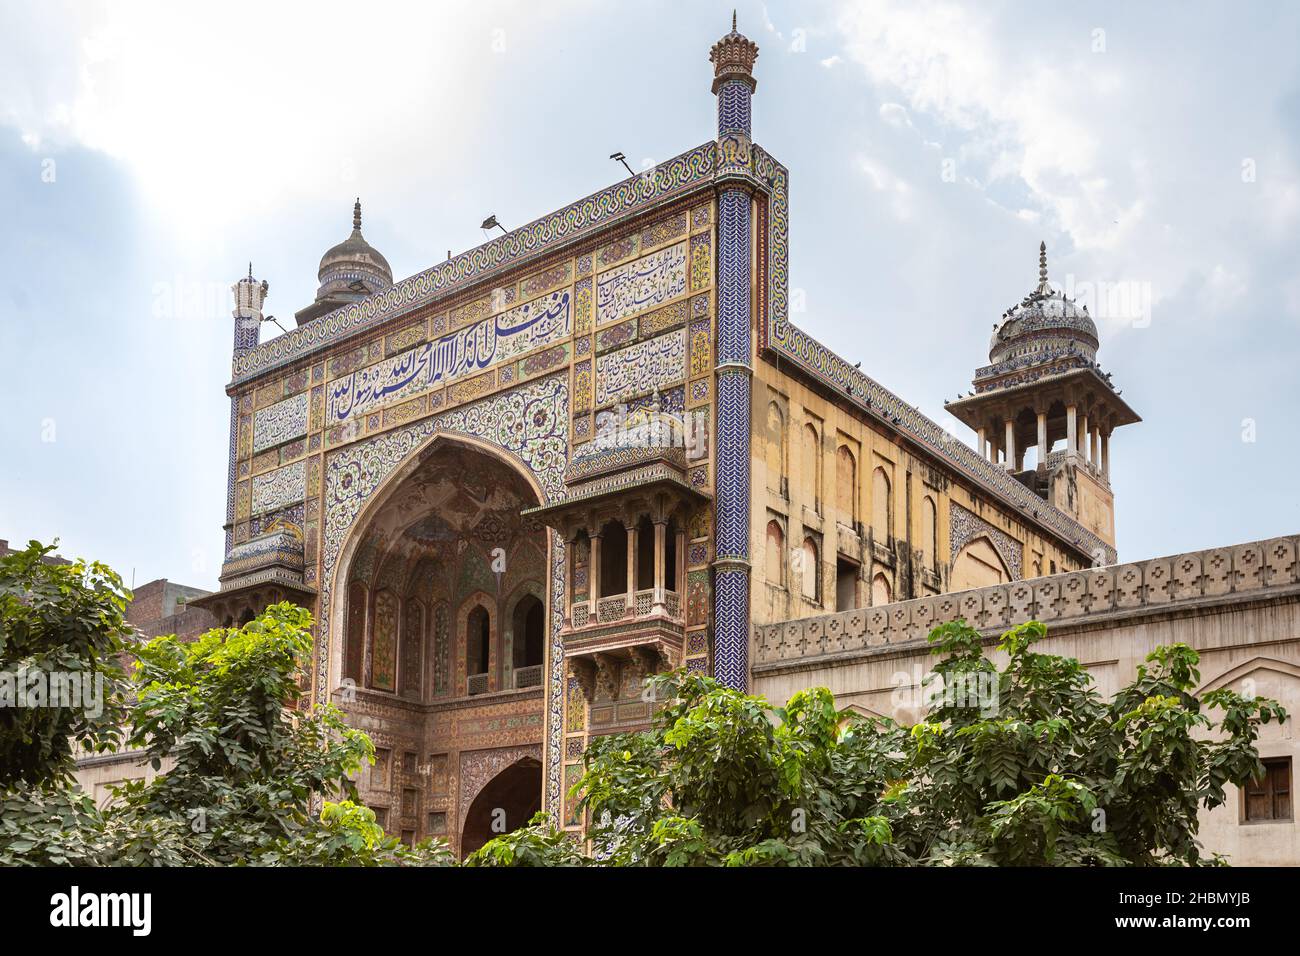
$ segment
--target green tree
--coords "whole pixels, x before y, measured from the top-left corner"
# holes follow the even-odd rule
[[[126,621],[125,608],[132,596],[112,569],[98,563],[59,564],[46,560],[55,548],[32,541],[27,548],[0,559],[0,789],[19,785],[36,786],[68,779],[75,767],[77,751],[102,752],[114,749],[121,740],[127,684],[121,657],[135,634]]]
[[[117,719],[111,726],[64,714],[44,715],[45,723],[24,722],[49,742],[18,749],[24,773],[12,775],[0,792],[0,865],[448,865],[452,860],[445,844],[428,842],[410,849],[382,832],[369,808],[357,805],[352,776],[375,755],[367,735],[347,727],[335,707],[291,710],[301,693],[296,677],[311,648],[311,617],[305,610],[286,603],[276,605],[242,628],[212,630],[191,644],[166,636],[135,647],[135,682],[129,686],[119,677],[107,684],[113,695],[104,711]],[[33,545],[19,562],[7,561],[3,610],[6,645],[27,650],[16,661],[38,660],[112,672],[128,635],[122,614],[127,594],[111,571],[98,565],[63,568],[40,565],[39,558],[50,550]],[[148,783],[134,782],[117,789],[115,800],[102,811],[71,783],[72,754],[51,735],[62,733],[103,751],[123,741],[143,751],[160,774]]]
[[[575,788],[592,820],[595,858],[616,865],[1194,865],[1206,863],[1196,839],[1199,809],[1222,805],[1227,783],[1241,784],[1263,770],[1254,747],[1260,724],[1286,718],[1278,703],[1220,690],[1195,698],[1197,653],[1183,644],[1156,649],[1133,681],[1109,702],[1102,699],[1078,661],[1032,650],[1047,632],[1037,621],[1008,631],[999,642],[1009,662],[999,671],[984,654],[981,636],[963,621],[937,627],[930,637],[936,654],[934,701],[925,721],[910,727],[837,709],[824,688],[796,693],[783,709],[719,686],[709,678],[678,674],[651,679],[662,703],[651,731],[596,739],[585,755],[585,773]]]

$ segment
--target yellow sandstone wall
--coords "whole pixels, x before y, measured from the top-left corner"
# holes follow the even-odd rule
[[[851,598],[858,608],[993,583],[1000,572],[1005,580],[1082,568],[1084,559],[1001,508],[950,467],[912,453],[897,438],[805,385],[803,380],[760,358],[755,365],[752,408],[752,499],[751,532],[753,620],[757,624],[806,617],[837,610],[837,559],[844,558],[857,565]],[[954,504],[1016,543],[1021,549],[1020,568],[989,570],[981,560],[964,561],[954,576],[950,546]],[[807,597],[802,579],[806,538],[815,543],[817,558]],[[970,541],[969,551],[998,561],[999,554],[982,535]],[[775,521],[780,529],[781,547],[769,547],[769,523]]]

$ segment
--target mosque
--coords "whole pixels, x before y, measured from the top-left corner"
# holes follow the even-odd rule
[[[305,701],[336,704],[375,740],[379,759],[358,784],[386,829],[408,841],[436,835],[464,854],[491,837],[494,812],[514,828],[543,808],[576,834],[584,826],[567,794],[590,738],[647,726],[652,712],[640,689],[645,675],[680,667],[780,701],[799,688],[821,684],[861,712],[918,718],[897,690],[930,660],[924,637],[934,625],[963,616],[991,635],[1032,617],[1049,623],[1049,649],[1079,657],[1108,694],[1127,681],[1153,645],[1183,639],[1201,650],[1204,687],[1243,686],[1300,710],[1300,577],[1296,535],[1120,565],[1115,549],[1112,436],[1140,420],[1099,363],[1099,329],[1088,311],[1052,285],[1046,247],[1007,267],[1007,290],[1030,289],[999,317],[970,392],[947,407],[973,434],[959,439],[790,322],[788,296],[789,170],[751,138],[757,47],[734,28],[710,49],[717,132],[678,156],[400,281],[363,235],[359,200],[349,236],[319,260],[319,291],[284,335],[260,340],[269,285],[250,274],[236,282],[225,556],[219,592],[194,600],[224,624],[244,623],[270,602],[288,599],[310,608],[318,624]],[[1300,863],[1290,780],[1297,750],[1290,721],[1260,738],[1267,776],[1205,819],[1204,842],[1239,862]]]

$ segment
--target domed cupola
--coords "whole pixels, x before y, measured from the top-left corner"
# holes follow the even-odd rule
[[[1086,305],[1081,307],[1073,300],[1054,290],[1048,282],[1045,243],[1040,243],[1039,285],[1026,297],[1006,311],[994,328],[990,343],[989,360],[993,366],[1002,366],[1008,371],[1013,367],[1036,365],[1059,359],[1077,359],[1079,365],[1095,364],[1099,340],[1096,326],[1089,314]]]
[[[391,287],[393,283],[391,268],[385,257],[366,241],[361,232],[361,205],[358,197],[354,205],[352,232],[347,239],[330,248],[321,258],[318,271],[319,286],[315,302],[295,315],[298,326],[348,303]]]
[[[1098,364],[1099,332],[1087,309],[1051,286],[1048,280],[1045,243],[1039,245],[1039,280],[1035,289],[1005,312],[993,328],[988,365],[976,369],[972,392],[944,404],[948,411],[976,431],[978,452],[986,459],[1016,474],[1017,478],[1058,507],[1066,509],[1103,540],[1113,543],[1113,513],[1109,479],[1109,439],[1115,428],[1140,421]],[[1093,492],[1077,492],[1081,474],[1093,485]]]

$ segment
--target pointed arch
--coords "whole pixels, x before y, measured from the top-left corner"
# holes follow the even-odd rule
[[[968,542],[953,559],[951,574],[951,591],[968,590],[1007,582],[1013,580],[1011,572],[989,536],[981,534]]]

